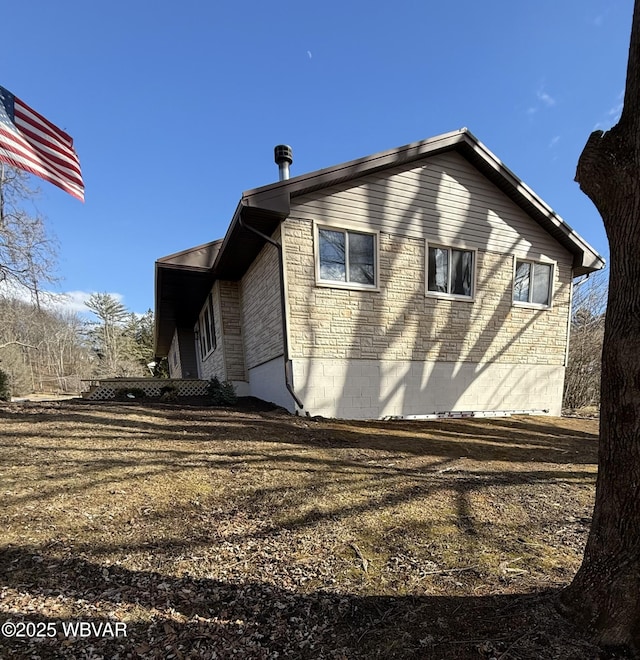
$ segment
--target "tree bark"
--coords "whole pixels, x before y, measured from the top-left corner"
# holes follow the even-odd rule
[[[640,658],[640,79],[640,6],[635,3],[623,114],[618,124],[608,132],[597,131],[589,137],[578,163],[576,181],[597,207],[602,217],[610,245],[610,279],[602,361],[599,463],[593,519],[582,565],[571,585],[563,593],[561,599],[564,609],[592,632],[600,646],[621,649]]]

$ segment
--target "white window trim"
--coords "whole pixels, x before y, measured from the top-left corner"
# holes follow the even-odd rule
[[[516,307],[543,310],[552,309],[555,290],[555,277],[557,265],[555,261],[535,259],[513,256],[513,270],[512,281],[511,298],[512,306]],[[516,278],[517,266],[517,262],[526,263],[532,265],[539,264],[551,267],[551,272],[549,290],[549,304],[543,304],[530,302],[518,301],[514,300]],[[532,289],[530,282],[530,292]]]
[[[212,295],[210,293],[205,304],[200,313],[195,329],[198,339],[198,356],[201,362],[203,362],[217,349],[217,339],[215,333],[215,317],[213,313],[213,306]],[[204,327],[205,325],[204,318],[206,310],[209,310],[209,316],[211,324],[212,341],[211,346],[205,354],[204,349]]]
[[[351,290],[376,291],[380,291],[380,234],[379,230],[364,229],[349,223],[332,224],[330,223],[320,223],[314,222],[314,249],[315,271],[315,282],[316,286],[330,288]],[[331,231],[350,232],[374,236],[374,277],[375,281],[373,285],[364,284],[355,282],[330,280],[320,278],[320,247],[319,232],[322,228]],[[344,258],[348,260],[348,253]],[[348,261],[347,262],[347,273],[348,271]]]
[[[425,297],[468,302],[474,302],[476,298],[477,264],[477,257],[478,249],[460,244],[445,244],[426,240],[425,245],[424,277]],[[428,290],[429,247],[451,250],[465,251],[473,253],[473,261],[471,291],[471,296],[433,291]],[[452,259],[449,257],[449,276],[448,281],[451,282],[451,269]]]

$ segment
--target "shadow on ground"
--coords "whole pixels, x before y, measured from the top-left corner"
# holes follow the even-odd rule
[[[36,613],[15,615],[11,621],[54,622],[60,631],[62,621],[128,621],[126,638],[81,638],[3,639],[3,657],[74,658],[126,657],[141,658],[443,658],[583,659],[599,658],[598,651],[555,612],[556,592],[475,597],[362,597],[324,591],[301,594],[254,582],[234,584],[188,577],[174,578],[152,572],[133,572],[117,566],[105,567],[80,558],[60,560],[32,548],[22,547],[0,552],[1,589],[14,591],[16,599],[36,596],[72,609],[60,617]],[[148,618],[140,622],[139,611],[148,611]]]
[[[120,431],[135,430],[143,440],[145,435],[154,439],[187,441],[247,439],[310,446],[327,446],[393,450],[411,453],[482,459],[524,462],[576,463],[597,464],[597,427],[584,431],[584,425],[572,419],[529,416],[494,418],[447,419],[426,421],[376,420],[357,421],[296,417],[272,405],[249,397],[240,400],[239,405],[228,409],[155,403],[85,402],[74,400],[70,402],[0,406],[0,420],[24,423],[24,430],[11,433],[16,438],[32,436],[32,423],[100,426],[108,439],[117,439]],[[137,411],[146,416],[144,422],[131,418],[131,413]]]
[[[521,486],[531,521],[521,520],[503,538],[523,548],[528,524],[547,538],[582,543],[586,522],[580,518],[565,520],[564,504],[578,492],[592,492],[598,439],[593,425],[534,417],[478,420],[355,422],[294,417],[251,400],[232,410],[152,404],[65,402],[0,406],[0,422],[12,430],[0,440],[2,472],[14,475],[13,491],[7,491],[7,527],[15,534],[0,553],[0,594],[3,620],[54,623],[59,631],[62,621],[127,621],[127,638],[0,639],[0,658],[336,658],[533,659],[588,660],[600,657],[596,649],[555,612],[556,590],[546,588],[548,574],[528,588],[500,582],[488,584],[480,572],[466,595],[358,595],[336,580],[315,588],[306,582],[286,584],[257,564],[244,573],[213,572],[194,556],[207,546],[236,509],[239,532],[219,534],[230,557],[234,548],[284,530],[306,538],[344,520],[359,530],[366,515],[393,514],[397,506],[415,505],[424,526],[412,532],[417,539],[429,532],[427,501],[440,508],[445,492],[452,504],[449,522],[469,544],[461,546],[480,553],[482,538],[500,536],[504,487]],[[159,495],[169,481],[188,477],[194,470],[206,475],[208,485],[227,487],[218,512],[188,500],[117,517],[132,497],[133,484],[154,485]],[[142,549],[157,561],[166,555],[173,567],[184,558],[191,573],[153,571],[163,563],[126,568],[132,554]],[[402,543],[409,532],[389,520],[381,532]],[[147,521],[153,536],[142,532],[128,543],[128,523]],[[93,511],[88,529],[80,525],[84,505]],[[263,513],[264,527],[243,517]],[[67,524],[49,528],[54,516],[64,516]],[[317,508],[302,507],[312,492]],[[431,532],[438,543],[443,535],[437,525]],[[227,568],[214,549],[213,562]]]

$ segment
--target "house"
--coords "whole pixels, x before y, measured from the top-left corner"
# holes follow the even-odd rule
[[[351,418],[421,415],[444,411],[541,411],[560,415],[567,351],[573,279],[604,267],[604,260],[528,187],[465,128],[416,143],[292,178],[286,178],[291,153],[280,154],[281,181],[244,192],[224,238],[159,259],[156,263],[156,353],[168,357],[171,377],[231,380],[240,395],[252,395],[304,414]]]

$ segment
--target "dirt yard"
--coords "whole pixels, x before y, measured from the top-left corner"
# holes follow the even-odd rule
[[[555,613],[554,599],[579,566],[590,519],[596,472],[597,420],[531,417],[464,420],[361,423],[297,418],[250,400],[230,410],[191,405],[67,401],[0,405],[0,488],[3,506],[0,512],[0,624],[10,622],[0,639],[0,658],[256,658],[401,658],[596,659],[599,652]],[[86,628],[64,628],[71,622],[93,624],[90,635]]]

